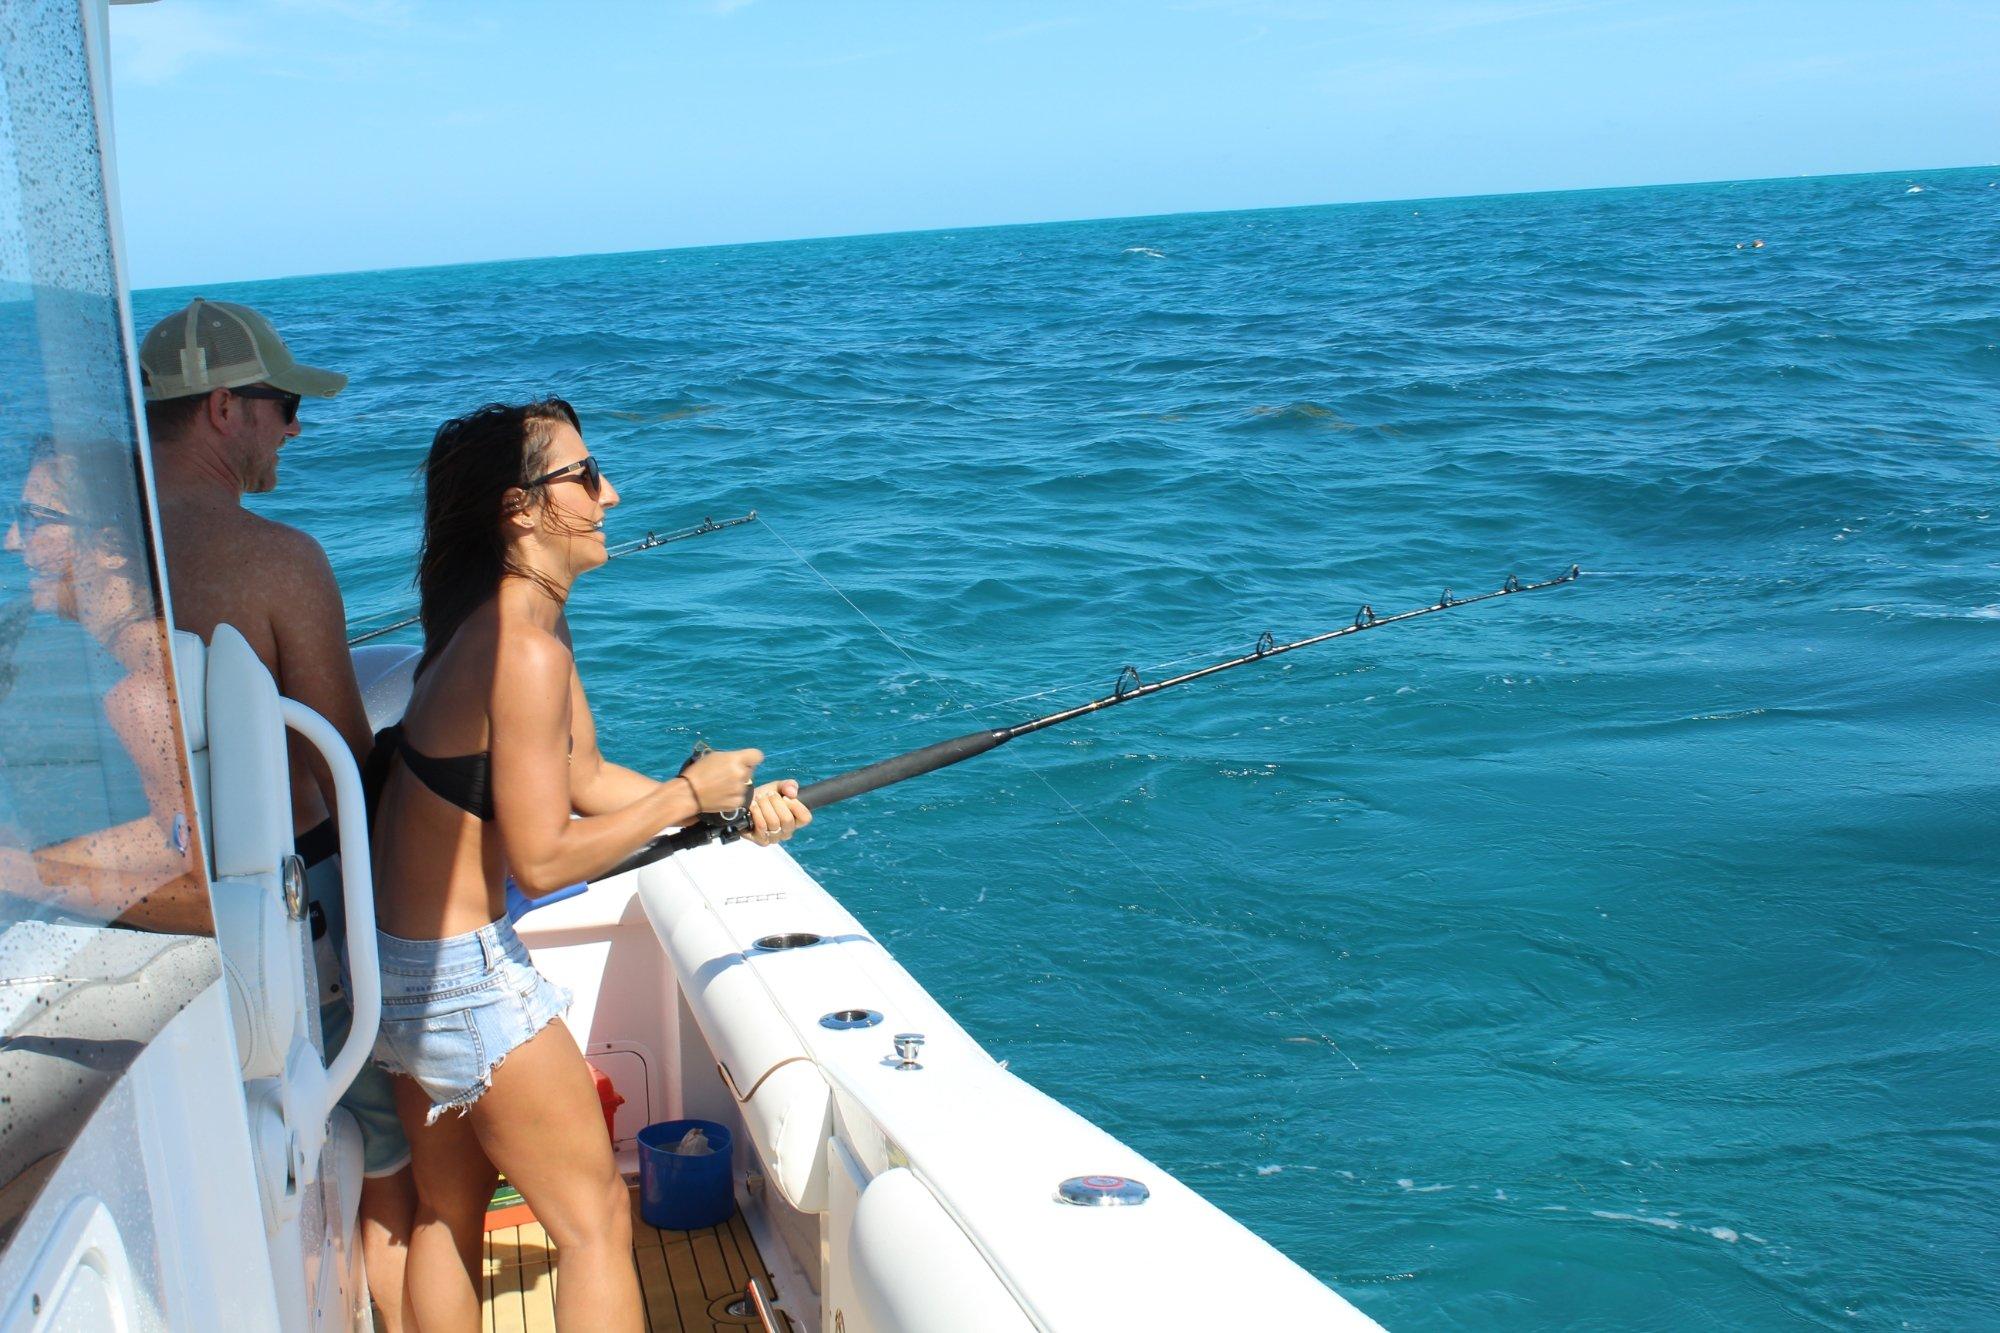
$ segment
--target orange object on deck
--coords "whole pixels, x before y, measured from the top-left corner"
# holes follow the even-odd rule
[[[611,1079],[605,1072],[594,1065],[590,1065],[594,1078],[597,1093],[603,1113],[608,1135],[615,1145],[616,1140],[615,1119],[617,1108],[625,1103],[626,1099],[616,1091]]]
[[[483,1229],[487,1233],[506,1228],[518,1226],[534,1222],[532,1210],[521,1195],[503,1176],[488,1206]]]

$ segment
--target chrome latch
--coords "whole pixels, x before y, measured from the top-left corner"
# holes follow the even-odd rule
[[[294,921],[302,921],[307,913],[306,869],[302,858],[294,853],[285,856],[281,864],[281,884],[284,904],[288,917]]]

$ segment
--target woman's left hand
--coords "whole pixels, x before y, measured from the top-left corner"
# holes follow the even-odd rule
[[[795,832],[812,821],[812,811],[796,799],[800,787],[795,780],[787,779],[760,785],[753,790],[750,807],[753,829],[745,835],[756,844],[766,846],[786,840]]]

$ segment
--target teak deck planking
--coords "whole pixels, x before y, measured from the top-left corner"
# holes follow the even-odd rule
[[[755,1316],[726,1314],[725,1307],[743,1294],[750,1277],[756,1277],[768,1298],[772,1293],[769,1273],[740,1212],[718,1226],[686,1232],[664,1232],[646,1225],[639,1215],[636,1189],[631,1196],[635,1253],[650,1333],[727,1333],[756,1326]],[[487,1333],[555,1333],[554,1302],[558,1279],[555,1252],[543,1228],[535,1222],[489,1232],[485,1241],[483,1327]],[[781,1325],[794,1330],[798,1327],[780,1312]]]

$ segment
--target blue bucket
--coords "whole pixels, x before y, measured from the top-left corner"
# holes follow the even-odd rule
[[[657,1123],[641,1129],[636,1136],[640,1173],[640,1212],[646,1224],[664,1230],[689,1230],[713,1226],[726,1221],[735,1210],[731,1166],[731,1135],[724,1126],[703,1120],[685,1119]],[[707,1136],[712,1152],[699,1156],[682,1155],[672,1151],[690,1129],[699,1127]]]

